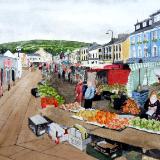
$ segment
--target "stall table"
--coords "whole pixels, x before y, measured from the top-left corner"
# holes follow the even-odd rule
[[[56,108],[47,108],[49,109],[42,110],[42,114],[46,116],[55,122],[59,124],[65,125],[69,127],[73,126],[75,124],[79,124],[86,128],[88,131],[88,133],[94,135],[104,138],[119,142],[127,144],[134,146],[143,148],[148,149],[160,149],[160,135],[149,133],[130,128],[127,128],[121,131],[117,131],[109,129],[103,128],[96,126],[88,124],[87,124],[83,121],[78,120],[71,117],[74,113],[73,113]]]

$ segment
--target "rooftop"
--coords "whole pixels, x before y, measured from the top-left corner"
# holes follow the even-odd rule
[[[154,17],[152,16],[156,15],[160,13],[160,10],[157,10],[156,12],[150,15],[150,17]]]
[[[113,40],[112,40],[108,43],[104,44],[103,47],[114,44],[120,43],[126,40],[129,36],[129,34],[120,34],[119,33],[118,38],[113,38]]]
[[[153,23],[153,24],[149,26],[138,30],[131,33],[131,35],[143,32],[151,29],[155,28],[155,27],[160,25],[160,20],[159,22]]]

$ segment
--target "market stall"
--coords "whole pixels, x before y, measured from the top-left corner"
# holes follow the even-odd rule
[[[158,134],[149,133],[135,129],[131,128],[125,128],[124,130],[120,131],[104,128],[90,124],[88,124],[83,121],[77,119],[73,119],[71,116],[73,115],[73,113],[56,108],[49,108],[45,110],[42,110],[42,114],[48,117],[55,122],[66,126],[71,127],[75,124],[79,124],[86,128],[89,134],[97,135],[97,136],[101,137],[115,141],[143,148],[148,149],[159,149],[160,147],[160,139]]]

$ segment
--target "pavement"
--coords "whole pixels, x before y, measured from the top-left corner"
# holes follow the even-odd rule
[[[37,82],[41,80],[41,75],[39,71],[32,72],[26,71],[22,78],[17,82],[15,86],[13,86],[9,92],[5,92],[3,97],[0,98],[0,160],[73,160],[77,159],[89,160],[93,160],[94,158],[81,151],[66,143],[56,145],[54,142],[49,139],[47,135],[42,136],[37,138],[31,131],[28,127],[28,117],[32,116],[39,113],[40,107],[39,101],[31,95],[30,90],[36,86]]]

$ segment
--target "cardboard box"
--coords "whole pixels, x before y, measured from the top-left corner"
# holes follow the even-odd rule
[[[68,132],[69,133],[68,138],[70,144],[79,149],[82,151],[86,149],[87,145],[87,144],[91,142],[91,138],[90,137],[86,139],[83,140],[82,138],[82,134],[77,130],[74,128],[70,128]]]

